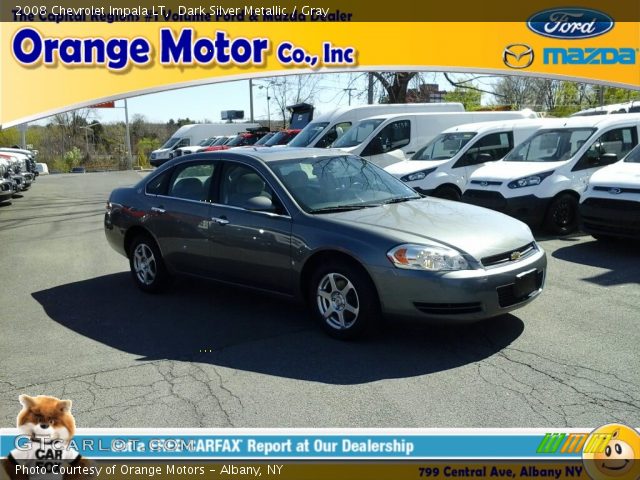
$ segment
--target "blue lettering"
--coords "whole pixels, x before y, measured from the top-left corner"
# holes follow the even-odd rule
[[[37,61],[40,57],[42,50],[42,38],[36,30],[31,28],[24,28],[19,30],[14,37],[12,44],[13,53],[15,57],[20,63],[27,64],[31,64]],[[31,42],[32,46],[30,53],[24,50],[24,42]]]

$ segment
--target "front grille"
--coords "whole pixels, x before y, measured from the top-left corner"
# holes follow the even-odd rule
[[[502,185],[502,181],[496,181],[478,180],[473,180],[469,183],[477,185],[490,186],[488,185],[494,186],[498,186]]]
[[[531,296],[527,295],[522,297],[516,297],[514,290],[515,284],[510,284],[497,288],[498,300],[500,308],[505,308],[522,302]],[[544,275],[543,271],[538,271],[536,277],[536,290],[540,289],[542,285],[543,281]]]
[[[637,202],[625,200],[605,199],[592,197],[585,200],[582,204],[583,207],[601,208],[606,209],[610,209],[618,211],[640,211],[640,202]]]
[[[506,200],[499,192],[478,190],[469,189],[464,192],[463,201],[473,204],[496,210],[501,210],[506,208]]]
[[[615,187],[594,186],[593,189],[595,191],[600,191],[609,192],[612,190],[616,190],[615,194],[630,193],[640,194],[640,188],[617,187]]]
[[[513,250],[482,258],[481,263],[486,267],[518,261],[527,257],[538,250],[537,249],[534,241],[528,244]],[[518,254],[517,258],[513,258],[514,254]]]
[[[427,314],[440,315],[448,315],[463,314],[478,313],[482,311],[482,305],[480,302],[462,303],[425,303],[415,302],[414,305],[420,311]]]

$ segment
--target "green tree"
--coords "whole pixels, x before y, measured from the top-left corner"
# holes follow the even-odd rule
[[[160,141],[156,138],[151,138],[146,137],[139,139],[136,145],[137,156],[138,160],[138,165],[142,167],[150,167],[149,158],[149,154],[160,147]]]
[[[467,89],[466,88],[456,87],[454,90],[445,94],[444,99],[447,102],[459,102],[463,104],[466,110],[477,110],[481,105],[481,100],[482,94],[480,91]]]

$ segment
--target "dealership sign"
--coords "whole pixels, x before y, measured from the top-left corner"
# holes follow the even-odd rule
[[[613,19],[608,15],[602,12],[596,10],[579,8],[555,8],[536,13],[528,19],[527,24],[528,28],[537,34],[552,38],[565,39],[580,39],[596,37],[610,31],[614,25]]]

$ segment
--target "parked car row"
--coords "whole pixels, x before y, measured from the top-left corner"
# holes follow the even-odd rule
[[[3,148],[0,148],[0,202],[4,202],[29,189],[39,174],[35,160],[35,156],[32,151],[15,148]]]

